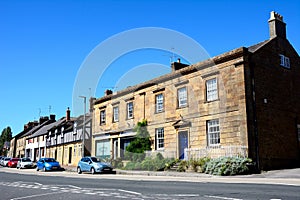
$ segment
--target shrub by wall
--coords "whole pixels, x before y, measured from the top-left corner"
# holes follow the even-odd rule
[[[204,167],[204,172],[208,174],[224,176],[233,175],[237,175],[248,174],[253,173],[252,168],[253,164],[252,160],[248,158],[234,157],[221,157],[216,159],[211,159],[209,162],[208,161]]]

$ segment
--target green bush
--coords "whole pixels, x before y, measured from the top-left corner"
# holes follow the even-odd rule
[[[131,170],[135,170],[135,164],[137,163],[133,162],[128,162],[125,167],[124,169]]]
[[[132,161],[127,164],[124,169],[131,170],[139,170],[156,171],[161,171],[171,166],[175,163],[175,160],[173,159],[166,159],[162,156],[163,155],[159,153],[154,157],[146,157],[142,162]]]
[[[185,172],[188,168],[188,162],[184,160],[181,160],[178,167],[177,171],[180,172]]]
[[[144,154],[146,153],[135,153],[126,151],[124,157],[127,161],[128,160],[135,162],[142,162],[144,159],[146,155]]]
[[[252,160],[248,158],[234,157],[220,157],[220,158],[209,160],[211,161],[206,162],[205,166],[203,167],[205,168],[204,172],[208,174],[225,176],[232,175],[236,175],[247,174],[252,173],[251,169],[251,165],[253,165],[253,164]]]
[[[206,157],[202,157],[204,158],[197,159],[193,159],[189,161],[188,160],[188,164],[194,172],[198,172],[202,173],[204,171],[204,167],[206,164],[206,163],[210,161],[210,158]]]
[[[123,163],[121,158],[117,158],[117,159],[111,161],[112,167],[121,169],[123,167]]]

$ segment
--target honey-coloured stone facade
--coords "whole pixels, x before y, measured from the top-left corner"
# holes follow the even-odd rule
[[[285,24],[282,16],[272,11],[269,22],[270,38],[262,42],[249,47],[241,47],[204,61],[187,66],[178,62],[172,63],[172,71],[168,74],[115,93],[111,92],[92,102],[93,112],[92,155],[109,157],[115,159],[124,155],[124,150],[136,133],[132,131],[137,122],[146,119],[148,123],[147,127],[151,137],[152,147],[152,152],[161,152],[164,156],[185,159],[189,159],[193,156],[205,156],[215,157],[227,155],[232,156],[245,156],[253,159],[258,169],[273,169],[295,167],[300,166],[300,113],[300,59],[298,54],[286,38]],[[187,102],[182,108],[178,105],[178,91],[182,88],[186,88]],[[214,81],[217,82],[217,93],[213,93],[214,97],[212,101],[209,100],[208,84]],[[163,112],[156,112],[156,97],[159,93],[163,95]],[[164,130],[163,145],[159,146],[157,131],[161,128]],[[133,102],[133,118],[129,119],[127,115],[128,111],[127,104]],[[116,105],[119,109],[119,116],[118,121],[113,121],[113,109]],[[100,122],[100,112],[105,112],[105,123]],[[209,131],[216,131],[215,138],[209,138]]]

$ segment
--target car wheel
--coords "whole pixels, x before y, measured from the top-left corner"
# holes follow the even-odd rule
[[[82,172],[80,167],[77,167],[77,173],[79,174],[83,173]]]
[[[39,171],[39,169],[40,168],[36,167],[36,171]]]
[[[95,170],[92,166],[91,171],[92,172],[90,173],[95,174]]]
[[[45,166],[44,168],[43,166],[43,171],[46,172],[47,171]]]

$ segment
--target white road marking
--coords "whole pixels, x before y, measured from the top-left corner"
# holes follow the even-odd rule
[[[88,192],[90,193],[85,193],[83,194],[92,195],[96,195],[96,193]]]
[[[118,191],[119,191],[131,194],[140,195],[142,194],[137,192],[132,191],[119,189]]]
[[[200,195],[198,194],[175,194],[173,195],[168,195],[171,196],[184,197],[196,197]]]
[[[62,193],[64,192],[56,192],[54,193],[48,193],[33,195],[28,196],[13,198],[9,200],[17,200],[30,198],[44,196],[55,194]]]
[[[231,200],[243,200],[241,199],[228,197],[216,196],[208,195],[203,196],[205,197],[218,199]]]
[[[76,189],[80,189],[82,188],[77,186],[71,185],[67,185],[70,187]]]

